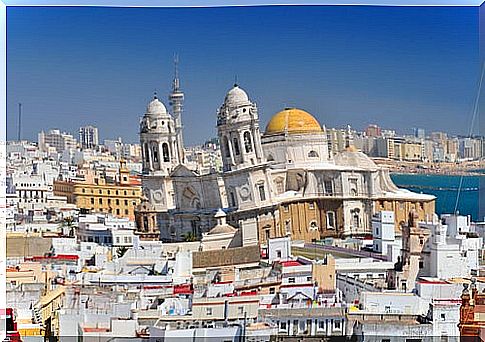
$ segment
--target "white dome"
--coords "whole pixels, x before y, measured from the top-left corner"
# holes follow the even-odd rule
[[[147,108],[147,114],[150,115],[166,115],[167,113],[166,107],[164,105],[159,99],[155,97],[148,105]]]
[[[235,86],[226,94],[225,100],[224,102],[226,106],[231,107],[235,107],[239,105],[249,104],[249,98],[246,92],[237,85],[233,85]]]

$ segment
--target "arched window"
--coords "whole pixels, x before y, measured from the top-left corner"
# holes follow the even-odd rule
[[[226,136],[224,136],[223,139],[223,144],[225,152],[225,157],[230,157],[230,149],[228,140]]]
[[[230,205],[231,207],[235,207],[236,205],[236,200],[234,192],[231,191],[230,194]]]
[[[336,224],[335,223],[335,212],[331,211],[328,211],[326,215],[327,221],[327,229],[335,229]]]
[[[267,160],[268,162],[273,161],[274,161],[274,159],[273,155],[269,154],[267,158]]]
[[[154,144],[152,147],[153,157],[154,162],[158,162],[159,158],[158,155],[158,150],[157,145]]]
[[[360,226],[360,218],[358,213],[356,212],[354,212],[353,217],[353,224],[354,228],[359,228]]]
[[[240,151],[238,139],[236,138],[234,138],[233,141],[235,154],[238,155],[240,155]]]
[[[149,147],[147,143],[144,144],[145,155],[145,159],[148,163],[149,161]]]
[[[250,132],[246,131],[243,136],[244,138],[244,144],[246,153],[248,153],[252,151],[252,141]]]
[[[317,152],[313,150],[309,152],[308,155],[309,158],[318,158],[319,156]]]
[[[169,148],[167,143],[163,143],[162,146],[163,160],[164,162],[168,162],[170,161]]]

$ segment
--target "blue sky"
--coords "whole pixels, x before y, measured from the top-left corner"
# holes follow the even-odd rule
[[[20,7],[7,9],[7,79],[8,83],[7,132],[9,138],[16,138],[18,101],[23,103],[23,138],[34,139],[40,129],[58,128],[75,133],[80,125],[93,124],[99,127],[102,140],[120,136],[127,141],[137,141],[138,123],[155,88],[165,104],[173,73],[172,57],[175,51],[180,55],[180,71],[186,102],[184,117],[185,141],[190,144],[201,142],[215,135],[216,111],[237,74],[238,82],[258,104],[263,127],[272,115],[286,106],[300,107],[315,115],[325,126],[336,127],[350,124],[359,130],[372,123],[406,132],[415,126],[461,134],[468,132],[478,79],[478,8],[468,7],[273,6],[257,7],[205,8],[64,8]]]

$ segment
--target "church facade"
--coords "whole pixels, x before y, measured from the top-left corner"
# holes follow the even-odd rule
[[[371,234],[372,215],[382,210],[391,210],[395,212],[397,232],[412,210],[423,220],[434,215],[434,196],[414,193],[397,187],[392,181],[387,170],[378,166],[364,154],[349,146],[343,152],[335,153],[329,149],[325,128],[312,115],[301,109],[287,108],[274,115],[262,132],[257,106],[243,89],[236,84],[229,90],[217,112],[217,129],[223,163],[223,171],[200,175],[188,168],[184,160],[181,117],[183,97],[177,77],[170,98],[172,115],[156,96],[148,105],[140,125],[140,141],[143,153],[143,173],[142,180],[144,200],[136,209],[139,231],[153,238],[157,233],[163,241],[180,241],[188,238],[199,238],[216,224],[215,214],[222,207],[226,213],[228,222],[241,231],[243,245],[264,244],[270,238],[290,235],[292,239],[310,241],[331,237],[363,236]]]

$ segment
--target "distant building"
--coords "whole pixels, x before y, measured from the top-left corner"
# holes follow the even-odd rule
[[[99,144],[98,129],[97,127],[91,126],[84,126],[79,128],[79,141],[81,148],[86,148],[91,149],[95,147]]]
[[[377,137],[381,136],[381,129],[378,125],[372,124],[368,126],[365,131],[366,136],[371,137]]]
[[[425,139],[425,130],[422,128],[415,128],[413,129],[414,137],[420,139]]]
[[[48,152],[50,148],[55,148],[56,152],[61,153],[66,150],[71,149],[75,149],[77,145],[77,141],[72,135],[61,131],[57,129],[52,129],[47,132],[41,131],[38,135],[38,145],[40,150],[44,152]]]

